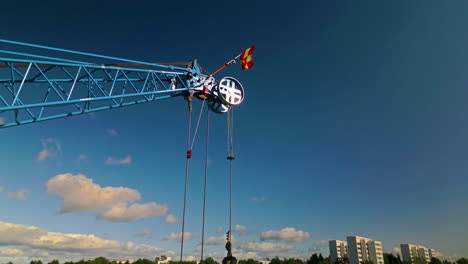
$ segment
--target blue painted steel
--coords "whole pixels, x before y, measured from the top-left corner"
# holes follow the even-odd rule
[[[68,62],[72,63],[83,64],[90,64],[92,63],[79,61],[59,58],[54,57],[37,55],[33,54],[17,52],[4,50],[0,50],[0,53],[15,55],[20,56],[35,58],[46,59],[52,61]]]
[[[0,39],[1,48],[0,54],[6,54],[5,58],[0,58],[0,128],[15,126],[110,109],[154,101],[179,96],[194,96],[208,101],[209,108],[213,110],[213,106],[222,104],[215,89],[216,81],[213,77],[201,73],[201,69],[196,60],[184,67],[158,64],[56,48],[7,40]],[[76,59],[77,55],[111,60],[112,64],[84,62],[88,60]],[[17,46],[40,49],[43,55],[19,52]],[[72,59],[49,56],[52,51],[65,53],[74,55]],[[122,61],[127,63],[114,65],[114,61]],[[4,50],[13,45],[17,45],[11,50]],[[224,111],[214,111],[220,113]]]
[[[115,69],[129,70],[137,72],[146,72],[151,71],[161,73],[173,74],[178,75],[185,74],[189,72],[192,72],[194,70],[187,68],[179,68],[183,70],[179,70],[165,71],[161,70],[132,68],[127,67],[109,66],[94,64],[90,64],[92,65],[87,64],[83,65],[83,64],[55,62],[53,61],[42,61],[23,59],[0,58],[0,61],[6,62],[19,63],[29,63],[31,62],[41,64],[45,64],[61,66],[85,66],[89,68],[98,69],[112,69],[117,70]]]
[[[62,52],[74,54],[94,57],[113,60],[122,61],[133,63],[144,64],[149,66],[153,66],[170,69],[173,70],[173,69],[182,70],[187,70],[189,69],[174,66],[170,66],[140,61],[121,58],[101,55],[84,52],[75,51],[71,50],[64,49],[51,47],[40,45],[21,42],[13,41],[2,39],[0,39],[0,42],[11,44],[36,48],[47,50],[50,50]]]
[[[189,68],[173,67],[171,71],[161,70],[74,63],[70,61],[41,61],[22,59],[0,58],[0,128],[9,127],[94,112],[164,99],[187,94],[187,91],[192,90],[189,72],[194,76],[205,76],[200,74],[198,67]]]

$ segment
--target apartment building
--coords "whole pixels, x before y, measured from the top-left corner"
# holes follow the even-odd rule
[[[346,241],[334,240],[330,240],[329,242],[330,260],[332,264],[336,263],[337,259],[341,259],[342,260],[346,258],[348,253],[347,252],[348,250]]]
[[[400,247],[403,260],[404,261],[414,264],[425,264],[429,263],[432,257],[436,257],[436,251],[433,249],[428,248],[423,246],[408,244],[401,244]]]
[[[155,263],[158,264],[167,264],[171,261],[171,257],[168,257],[164,255],[160,257],[156,257],[155,259]]]
[[[384,264],[382,244],[380,241],[376,241],[372,239],[356,236],[347,236],[347,251],[350,264],[360,264],[368,260],[372,261],[375,264]]]

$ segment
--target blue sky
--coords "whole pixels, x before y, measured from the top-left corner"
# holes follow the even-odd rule
[[[468,198],[466,194],[468,166],[468,124],[465,117],[467,96],[465,69],[468,63],[465,10],[468,4],[462,1],[394,1],[386,3],[371,1],[271,1],[267,4],[257,1],[239,1],[227,3],[217,1],[165,3],[148,2],[122,3],[118,2],[77,5],[30,3],[28,9],[15,3],[6,3],[1,17],[0,38],[147,61],[168,62],[197,60],[210,72],[252,44],[256,44],[253,69],[243,72],[236,63],[220,75],[235,76],[245,85],[246,99],[235,111],[234,210],[233,223],[246,227],[247,233],[237,234],[239,256],[268,257],[276,255],[306,257],[316,251],[328,254],[328,249],[320,247],[326,239],[343,239],[350,235],[359,235],[380,240],[387,251],[406,243],[422,244],[437,250],[448,256],[468,256]],[[186,104],[181,97],[169,100],[2,130],[0,140],[4,150],[0,160],[0,187],[0,222],[33,227],[62,234],[94,235],[104,240],[150,245],[140,255],[151,256],[159,252],[153,248],[173,251],[178,256],[179,242],[163,239],[171,233],[180,233],[180,224],[165,223],[166,215],[173,214],[179,221],[182,215],[186,121]],[[102,187],[126,187],[139,192],[142,204],[153,202],[168,208],[164,215],[125,222],[112,222],[97,218],[97,209],[79,212],[59,213],[64,198],[47,191],[46,183],[56,175],[83,175]],[[206,235],[219,237],[228,229],[228,165],[226,159],[226,116],[213,116],[210,158]],[[199,257],[198,245],[200,241],[204,144],[204,129],[200,129],[192,160],[188,196],[187,229],[194,237],[186,246],[187,256]],[[1,241],[3,255],[15,255],[14,248],[24,253],[17,261],[26,261],[30,255],[48,257],[77,257],[71,253],[48,246],[39,247],[18,238],[16,246]],[[212,245],[206,250],[216,257],[224,253],[224,245]],[[129,164],[106,165],[108,157],[116,159],[131,157]],[[54,155],[38,161],[39,153],[45,149]],[[90,250],[73,248],[83,255],[93,256]],[[104,251],[110,256],[125,257],[110,251]],[[146,231],[152,235],[134,235]],[[16,192],[27,190],[24,197]],[[80,154],[87,157],[78,162]]]

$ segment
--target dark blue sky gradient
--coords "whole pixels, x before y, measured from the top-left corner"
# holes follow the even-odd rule
[[[237,63],[220,74],[236,76],[246,88],[246,101],[235,110],[235,139],[236,145],[234,222],[245,225],[251,230],[251,239],[258,239],[258,232],[291,227],[309,232],[314,236],[296,248],[310,254],[317,240],[344,239],[349,235],[359,235],[382,240],[385,249],[390,250],[402,243],[415,243],[429,246],[447,255],[468,255],[468,141],[467,100],[468,38],[466,32],[468,2],[462,1],[261,1],[243,1],[111,2],[98,1],[92,4],[63,2],[46,5],[42,2],[27,3],[27,8],[11,2],[3,3],[0,19],[0,38],[139,60],[159,62],[189,61],[195,58],[211,72],[252,44],[257,44],[254,54],[254,68],[243,73]],[[181,218],[186,124],[185,102],[180,98],[98,113],[95,118],[77,117],[1,130],[0,141],[4,150],[0,163],[2,186],[12,189],[30,188],[32,200],[0,202],[0,220],[38,226],[55,232],[110,233],[114,239],[125,240],[143,227],[156,229],[158,239],[143,242],[177,250],[177,244],[158,240],[170,232],[180,232],[179,226],[166,227],[162,220],[147,219],[134,223],[107,223],[87,213],[57,215],[61,200],[46,194],[44,185],[47,180],[60,173],[83,173],[102,186],[125,186],[139,190],[145,200],[168,204],[174,214]],[[208,224],[212,232],[227,222],[225,116],[215,116],[213,127],[210,176]],[[199,232],[202,182],[203,128],[196,145],[189,196],[188,231]],[[39,164],[34,160],[41,147],[39,140],[50,137],[60,139],[64,152],[57,160]],[[123,156],[131,154],[134,161],[129,167],[110,167],[103,164],[107,156]],[[82,152],[90,157],[89,163],[78,165],[72,161]],[[104,132],[109,128],[117,129],[119,136],[111,138]],[[251,197],[267,197],[266,201],[259,203],[250,202]]]

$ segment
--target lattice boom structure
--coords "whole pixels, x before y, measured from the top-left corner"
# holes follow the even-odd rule
[[[0,110],[0,115],[3,121],[2,127],[6,127],[64,117],[158,100],[181,95],[191,87],[189,79],[193,76],[193,72],[199,73],[197,69],[174,67],[172,71],[154,70],[98,65],[91,65],[42,61],[32,61],[0,58],[0,92]],[[9,112],[11,116],[4,116]]]
[[[8,127],[48,120],[153,101],[182,95],[188,97],[190,103],[193,96],[208,101],[209,108],[217,113],[225,113],[233,106],[241,103],[245,93],[242,86],[235,78],[227,77],[220,80],[219,84],[211,75],[203,74],[196,60],[190,63],[182,63],[184,67],[151,63],[49,47],[0,39],[0,43],[14,46],[13,50],[0,50],[5,56],[0,58],[0,128]],[[74,55],[91,57],[114,61],[127,62],[124,64],[100,64],[62,58],[19,52],[15,50],[18,46],[39,49],[43,52],[60,52]]]

